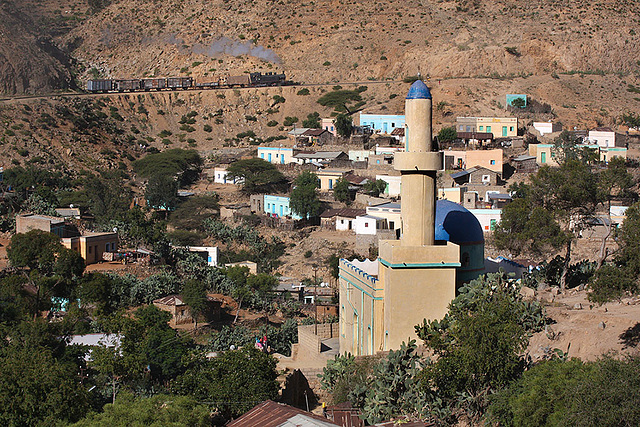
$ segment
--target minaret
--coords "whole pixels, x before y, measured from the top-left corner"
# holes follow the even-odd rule
[[[376,351],[400,348],[401,342],[416,338],[415,327],[425,319],[440,319],[447,313],[448,305],[455,296],[456,288],[456,268],[460,266],[459,246],[449,242],[435,245],[436,172],[443,168],[443,153],[432,151],[432,97],[429,89],[422,80],[418,80],[412,84],[405,101],[405,152],[395,153],[394,166],[401,174],[401,200],[402,234],[400,241],[395,240],[381,241],[379,245],[379,280],[382,285],[384,335],[374,336]]]
[[[418,80],[412,84],[405,101],[405,152],[396,154],[394,159],[395,169],[401,171],[402,231],[402,245],[413,246],[434,245],[435,225],[436,175],[442,164],[442,154],[438,152],[432,152],[432,99],[430,91],[423,81]]]

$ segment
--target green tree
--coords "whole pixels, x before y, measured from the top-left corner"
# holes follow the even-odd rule
[[[231,164],[227,169],[227,174],[230,179],[239,178],[243,179],[243,191],[250,194],[262,193],[266,193],[274,191],[284,191],[288,186],[287,180],[281,172],[272,164],[262,159],[255,158],[237,161]]]
[[[586,163],[595,163],[598,159],[596,150],[584,146],[580,144],[580,140],[568,131],[564,130],[554,141],[554,146],[552,149],[552,156],[556,161],[557,163],[562,164],[570,160],[577,160]]]
[[[136,172],[147,179],[157,175],[162,175],[173,178],[178,182],[180,186],[186,186],[195,182],[198,178],[202,169],[203,160],[195,150],[173,149],[157,153],[148,154],[143,158],[135,161],[133,165]]]
[[[438,142],[441,143],[451,142],[457,139],[457,132],[455,126],[450,126],[452,127],[445,127],[440,130],[437,137],[438,137]]]
[[[532,237],[535,227],[540,227],[544,243],[555,249],[564,243],[565,249],[565,262],[560,282],[561,290],[565,288],[567,274],[571,259],[572,244],[587,226],[589,221],[595,214],[596,207],[602,202],[602,194],[598,186],[598,175],[593,172],[590,165],[583,160],[567,159],[556,168],[544,166],[531,179],[531,184],[525,193],[526,197],[521,202],[508,204],[503,210],[503,218],[496,231],[496,244],[498,248],[510,250],[515,253],[528,251],[535,253],[540,247],[539,239]],[[507,236],[509,232],[520,233],[526,239],[519,239],[517,235]],[[552,234],[554,229],[560,230],[555,239]],[[535,208],[536,215],[531,214]]]
[[[344,138],[349,138],[353,131],[353,125],[351,116],[344,114],[338,114],[334,120],[334,124],[338,135]]]
[[[374,197],[378,197],[380,193],[385,193],[387,186],[387,182],[381,179],[375,180],[370,180],[366,182],[363,186],[363,190],[365,193]]]
[[[302,123],[302,127],[309,128],[314,128],[319,129],[321,126],[320,119],[320,115],[318,112],[314,112],[307,115],[307,117]]]
[[[117,427],[140,426],[181,426],[208,427],[212,425],[210,410],[207,406],[199,404],[194,397],[186,396],[178,396],[158,395],[151,397],[135,397],[127,391],[118,395],[115,403],[105,405],[103,413],[94,413],[73,425],[74,427],[111,426]]]
[[[178,206],[170,215],[170,222],[176,229],[199,230],[203,230],[203,221],[207,218],[218,215],[219,206],[219,198],[216,192],[204,195],[192,196]]]
[[[348,205],[352,203],[351,194],[349,188],[349,182],[340,177],[336,183],[333,188],[333,194],[336,201],[342,202]]]
[[[64,247],[56,235],[40,230],[32,230],[26,233],[19,233],[14,235],[7,250],[7,255],[12,265],[20,270],[22,275],[33,288],[35,302],[33,316],[37,317],[40,309],[50,309],[52,305],[51,297],[69,298],[76,284],[76,280],[81,277],[85,267],[84,261],[78,253]]]
[[[475,280],[461,288],[458,296],[451,302],[448,312],[442,320],[425,321],[415,329],[417,334],[438,357],[434,363],[427,365],[421,374],[424,391],[435,391],[437,397],[443,399],[449,407],[456,406],[459,402],[464,409],[476,412],[476,416],[482,413],[486,407],[486,399],[489,394],[506,386],[521,375],[525,367],[524,351],[528,345],[529,334],[541,330],[546,322],[543,310],[537,302],[525,302],[519,293],[520,286],[514,281],[501,274],[491,274]]]
[[[524,99],[520,98],[516,98],[515,100],[514,98],[510,104],[510,105],[517,108],[523,108],[526,106],[526,102]]]
[[[154,209],[160,209],[165,211],[165,212],[174,210],[178,204],[178,197],[177,193],[178,189],[178,183],[173,177],[166,175],[154,175],[150,178],[145,191],[145,197],[149,206]]]
[[[84,179],[82,184],[83,190],[74,196],[76,199],[75,203],[80,206],[85,206],[88,204],[91,213],[95,216],[98,223],[104,224],[113,219],[122,217],[128,209],[131,201],[131,192],[128,186],[124,184],[124,176],[122,171],[101,171],[96,175],[91,174]]]
[[[0,358],[0,424],[7,426],[42,426],[57,425],[61,422],[74,422],[84,416],[89,408],[87,391],[81,384],[77,377],[79,361],[68,356],[67,347],[54,328],[43,321],[25,322],[10,329],[3,327],[1,331]]]
[[[227,418],[238,416],[264,400],[277,398],[279,388],[276,369],[277,361],[271,356],[261,352],[250,346],[246,346],[240,350],[226,351],[211,359],[199,359],[193,362],[187,371],[175,380],[172,389],[178,394],[192,396],[199,400],[215,403],[219,411]]]
[[[197,317],[205,312],[207,305],[207,293],[206,284],[201,281],[192,279],[185,282],[182,292],[185,304],[189,306],[190,311],[195,323],[195,327],[197,328]]]
[[[637,374],[640,363],[640,357],[629,357],[621,360],[606,356],[596,361],[584,363],[577,359],[566,360],[557,359],[537,364],[512,385],[494,397],[489,408],[490,421],[502,425],[517,426],[631,426],[640,424],[640,410],[637,403],[640,398],[640,378]]]
[[[318,180],[317,175],[308,171],[304,171],[294,180],[290,198],[290,206],[293,212],[305,219],[318,216],[321,210],[321,203],[317,195]]]

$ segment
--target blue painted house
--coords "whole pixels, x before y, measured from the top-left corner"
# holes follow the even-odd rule
[[[303,218],[302,217],[293,213],[290,207],[290,198],[285,196],[264,195],[264,210],[265,214],[272,216],[283,217],[288,216],[295,220],[299,220]]]
[[[360,126],[369,126],[372,130],[384,133],[391,134],[392,131],[397,128],[404,128],[405,124],[405,115],[394,115],[372,114],[368,114],[360,113]]]

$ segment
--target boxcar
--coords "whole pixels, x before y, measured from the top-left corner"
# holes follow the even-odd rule
[[[226,85],[230,87],[237,86],[243,87],[248,86],[249,86],[251,82],[250,79],[249,75],[243,75],[239,76],[227,76],[225,80]]]
[[[87,83],[87,91],[92,92],[105,92],[110,91],[114,89],[113,80],[107,79],[102,80],[89,80]]]
[[[189,88],[193,86],[193,78],[189,77],[173,77],[171,78],[167,78],[167,87],[171,89],[185,89]]]
[[[155,78],[151,79],[143,79],[142,82],[142,87],[145,91],[154,90],[160,90],[166,88],[167,79],[163,78]]]
[[[115,90],[120,91],[135,91],[141,89],[141,81],[138,79],[125,79],[121,80],[115,80]]]

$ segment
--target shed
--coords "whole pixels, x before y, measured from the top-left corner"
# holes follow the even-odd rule
[[[283,426],[310,427],[332,427],[338,425],[321,416],[287,405],[268,400],[259,404],[238,418],[229,422],[226,427],[279,427]]]
[[[523,154],[512,159],[516,172],[517,173],[534,173],[537,171],[538,167],[536,160],[536,157],[531,155]]]

